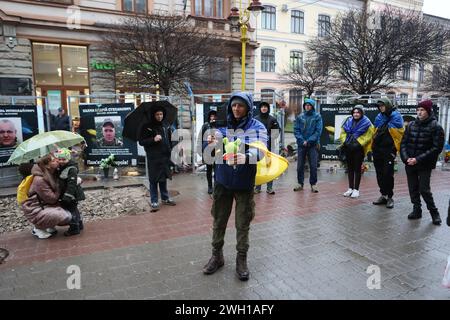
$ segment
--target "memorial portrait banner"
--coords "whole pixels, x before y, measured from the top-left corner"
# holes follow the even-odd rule
[[[91,166],[99,166],[101,159],[105,158],[112,154],[115,156],[115,161],[118,166],[137,166],[137,143],[122,136],[124,121],[127,114],[134,110],[134,103],[113,103],[111,104],[80,104],[79,108],[80,120],[80,134],[85,138],[87,145],[85,150],[86,156],[86,165]]]

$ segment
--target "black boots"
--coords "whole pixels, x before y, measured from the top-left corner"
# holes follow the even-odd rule
[[[236,259],[236,273],[240,281],[247,281],[249,278],[249,272],[247,264],[247,254],[245,253],[240,253],[238,252]]]
[[[441,225],[442,222],[438,211],[437,212],[437,208],[436,210],[430,211],[430,214],[432,218],[432,223],[435,225]]]
[[[208,275],[214,273],[220,268],[224,265],[224,260],[223,253],[222,249],[213,249],[212,252],[212,256],[208,262],[203,268],[203,273]]]
[[[69,225],[69,229],[66,231],[64,233],[65,236],[69,236],[76,235],[80,234],[80,224],[78,223],[70,223]]]
[[[419,208],[414,208],[412,212],[408,215],[408,219],[413,220],[419,219],[422,218],[422,210]]]
[[[387,204],[387,199],[386,197],[382,195],[383,196],[381,196],[375,201],[373,201],[373,204],[376,205],[380,205]]]

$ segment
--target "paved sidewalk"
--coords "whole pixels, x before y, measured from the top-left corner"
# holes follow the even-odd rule
[[[264,192],[255,196],[257,207],[250,234],[249,264],[251,275],[249,282],[240,282],[235,276],[235,240],[234,219],[230,219],[225,245],[225,266],[214,275],[206,276],[200,271],[210,256],[211,227],[212,219],[210,215],[211,200],[207,194],[205,175],[179,174],[169,185],[169,190],[181,193],[175,198],[179,204],[174,207],[163,207],[157,212],[86,223],[85,229],[81,235],[67,238],[62,235],[63,227],[56,237],[46,240],[37,240],[27,231],[0,235],[0,246],[9,250],[11,254],[0,267],[0,299],[450,299],[450,290],[441,287],[440,283],[450,250],[450,229],[444,224],[439,227],[433,226],[427,210],[420,221],[408,221],[406,217],[411,210],[404,171],[396,173],[395,208],[391,210],[370,204],[379,195],[374,173],[364,174],[360,199],[344,198],[341,194],[348,188],[344,172],[330,174],[323,170],[319,175],[320,193],[312,194],[308,189],[298,193],[291,191],[295,181],[295,163],[291,163],[288,173],[275,182],[276,194],[272,196]],[[450,192],[450,172],[435,171],[432,177],[432,187],[441,215],[445,220]],[[67,288],[68,266],[77,265],[81,272],[81,290]],[[368,290],[367,283],[371,274],[365,272],[372,265],[379,266],[381,274],[381,289]]]

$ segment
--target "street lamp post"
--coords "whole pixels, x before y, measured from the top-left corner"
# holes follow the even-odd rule
[[[242,78],[241,86],[241,90],[245,91],[246,53],[246,45],[249,39],[247,35],[248,28],[247,25],[250,19],[250,12],[254,12],[255,18],[264,8],[261,3],[257,0],[252,0],[251,4],[244,10],[242,10],[242,0],[239,0],[240,10],[236,7],[231,8],[231,12],[228,18],[233,26],[239,26],[241,35],[240,39],[241,43],[241,80]]]

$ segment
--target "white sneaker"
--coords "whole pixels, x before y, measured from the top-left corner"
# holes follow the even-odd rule
[[[32,233],[35,236],[40,239],[46,239],[52,236],[52,234],[47,232],[44,230],[39,229],[35,228],[33,228]]]
[[[343,195],[346,197],[350,197],[352,195],[353,189],[349,188]]]
[[[359,191],[360,190],[355,190],[357,189],[353,190],[352,195],[351,193],[351,198],[358,198],[360,194]]]

